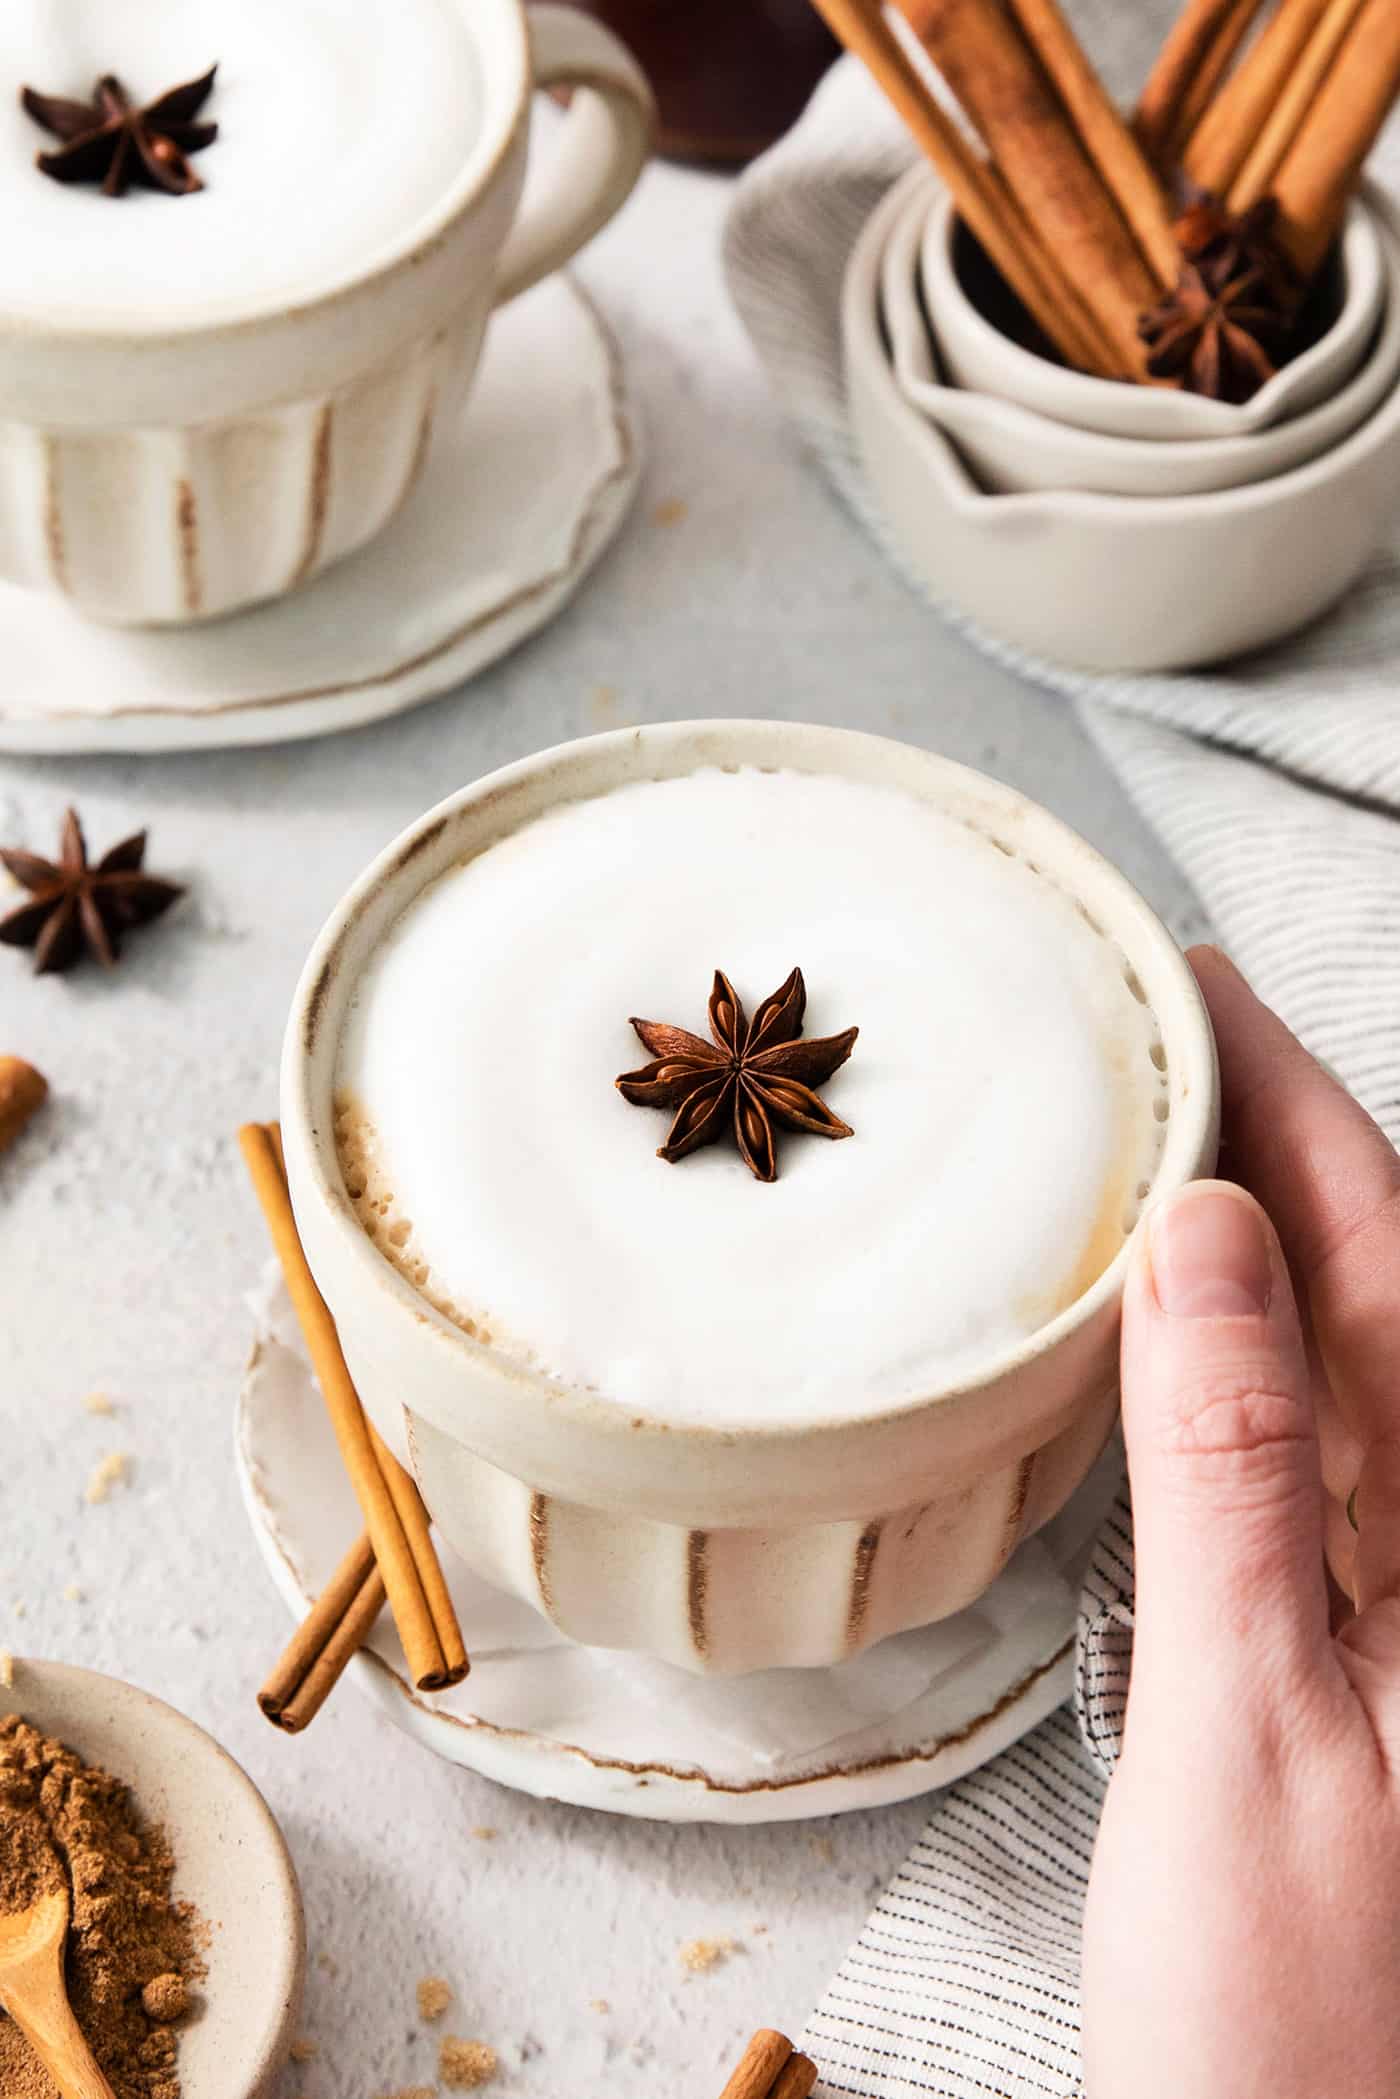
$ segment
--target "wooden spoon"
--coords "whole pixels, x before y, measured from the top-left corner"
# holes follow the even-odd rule
[[[0,1915],[0,2000],[64,2099],[115,2099],[115,2094],[92,2055],[68,2002],[62,1960],[71,1912],[67,1877],[59,1873],[27,1907]]]

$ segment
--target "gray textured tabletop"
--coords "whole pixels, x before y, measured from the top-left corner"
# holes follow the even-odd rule
[[[252,1694],[289,1630],[244,1520],[231,1459],[231,1421],[264,1241],[233,1143],[239,1121],[272,1112],[283,1013],[307,946],[329,907],[366,860],[422,808],[487,769],[560,739],[647,719],[752,713],[852,725],[938,748],[1022,786],[1096,841],[1184,933],[1194,917],[1190,895],[1061,702],[1027,687],[947,631],[886,566],[791,444],[723,291],[717,245],[727,189],[720,180],[658,167],[581,271],[616,327],[645,424],[648,465],[635,513],[578,600],[553,627],[464,690],[379,727],[311,744],[196,757],[0,761],[0,838],[49,849],[66,801],[79,801],[96,847],[148,822],[154,866],[189,881],[192,896],[167,926],[134,940],[118,977],[31,978],[21,956],[0,954],[0,1049],[29,1056],[53,1082],[52,1111],[0,1165],[0,1646],[84,1663],[143,1683],[207,1726],[247,1766],[281,1820],[303,1881],[312,1955],[304,2026],[317,2054],[285,2072],[274,2099],[357,2099],[432,2079],[435,2050],[412,2005],[416,1977],[442,1972],[458,1993],[445,2027],[500,2049],[507,2093],[665,2091],[709,2099],[753,2024],[798,2024],[922,1821],[920,1804],[764,1831],[648,1826],[520,1798],[430,1759],[346,1686],[305,1738],[279,1738],[256,1713]],[[705,1975],[687,1976],[678,1949],[694,1937],[730,1934],[746,1949]],[[92,1466],[111,1449],[132,1454],[130,1483],[97,1507],[82,1498]],[[110,1419],[83,1411],[94,1388],[117,1403]]]

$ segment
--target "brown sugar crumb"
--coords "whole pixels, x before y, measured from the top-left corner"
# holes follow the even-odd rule
[[[437,2099],[436,2087],[424,2085],[415,2085],[410,2087],[403,2087],[377,2094],[375,2099]]]
[[[439,2075],[442,2083],[451,2090],[473,2090],[492,2081],[499,2072],[499,2059],[495,2050],[481,2041],[448,2036],[441,2042],[439,2052]]]
[[[129,1477],[131,1460],[129,1454],[122,1452],[112,1452],[101,1458],[91,1472],[84,1491],[84,1501],[89,1505],[97,1505],[106,1501],[113,1488],[125,1484]]]
[[[307,2036],[298,2036],[291,2044],[288,2051],[290,2061],[295,2064],[304,2064],[316,2060],[320,2053],[319,2043]]]
[[[606,2015],[610,2013],[611,2009],[610,2001],[604,1998],[597,1998],[591,2001],[591,2010],[600,2015]]]
[[[475,1826],[471,1832],[474,1839],[487,1842],[494,1841],[498,1835],[498,1830],[492,1826]]]
[[[664,528],[669,528],[683,521],[688,513],[688,506],[682,499],[672,498],[657,504],[652,511],[652,521],[654,525]]]
[[[739,1950],[738,1943],[732,1935],[712,1938],[698,1938],[682,1945],[678,1952],[681,1964],[690,1975],[706,1974],[721,1965],[734,1953]]]
[[[75,1582],[68,1582],[61,1593],[64,1601],[72,1603],[84,1601],[84,1593],[80,1585]]]
[[[426,1976],[419,1980],[416,1987],[417,2004],[420,2015],[425,2021],[433,2021],[441,2017],[452,2001],[453,1991],[446,1979],[439,1976]]]
[[[85,1411],[94,1416],[111,1416],[115,1411],[114,1403],[105,1391],[95,1390],[85,1394],[81,1402]]]
[[[9,1689],[14,1688],[15,1658],[8,1650],[0,1650],[0,1688]]]
[[[154,1978],[145,1984],[141,1992],[142,2005],[149,2019],[162,2024],[170,2024],[179,2020],[187,2010],[189,2001],[188,1988],[184,1977],[174,1972],[168,1972]]]

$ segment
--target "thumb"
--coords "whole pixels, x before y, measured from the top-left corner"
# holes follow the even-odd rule
[[[1147,1219],[1125,1293],[1122,1368],[1123,1415],[1133,1495],[1137,1589],[1134,1675],[1171,1699],[1190,1699],[1214,1680],[1237,1693],[1242,1680],[1275,1695],[1323,1652],[1328,1638],[1319,1454],[1300,1325],[1285,1260],[1272,1226],[1254,1198],[1232,1184],[1202,1181],[1162,1203]]]

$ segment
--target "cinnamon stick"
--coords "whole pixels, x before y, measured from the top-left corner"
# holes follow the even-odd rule
[[[1269,191],[1359,13],[1363,0],[1329,0],[1311,36],[1290,72],[1269,115],[1230,190],[1228,200],[1231,209],[1243,213],[1261,200]]]
[[[753,2035],[740,2061],[724,2088],[721,2099],[769,2099],[775,2083],[793,2056],[793,2045],[787,2037],[776,2030],[762,2029]]]
[[[431,1537],[429,1515],[415,1481],[387,1449],[372,1422],[367,1421],[372,1447],[402,1525],[442,1649],[448,1684],[459,1682],[469,1673],[469,1662],[451,1598]]]
[[[816,2064],[806,2055],[794,2052],[788,2059],[770,2090],[769,2099],[808,2099],[817,2080],[818,2072]]]
[[[0,1056],[0,1154],[8,1149],[47,1099],[48,1083],[36,1068],[17,1056]]]
[[[1124,373],[1089,313],[1061,278],[996,170],[981,160],[935,99],[886,20],[879,0],[814,0],[838,40],[862,60],[944,180],[964,222],[1039,328],[1072,366],[1099,376],[1122,377]]]
[[[301,1732],[317,1714],[354,1653],[364,1644],[387,1598],[383,1579],[378,1571],[368,1534],[363,1534],[345,1556],[258,1695],[258,1706],[273,1724],[286,1733]]]
[[[1272,190],[1280,210],[1279,234],[1301,274],[1310,278],[1324,259],[1336,235],[1368,155],[1400,92],[1400,7],[1395,0],[1365,0],[1275,178]]]
[[[1159,297],[1159,286],[1076,135],[1046,75],[998,0],[904,0],[904,9],[925,48],[988,149],[1020,207],[1102,329],[1115,357],[1131,376],[1146,378],[1146,360],[1137,326],[1139,315]]]
[[[1205,111],[1184,149],[1184,167],[1194,183],[1220,197],[1228,195],[1332,0],[1284,0],[1244,59]]]
[[[1144,259],[1161,289],[1170,289],[1178,281],[1181,259],[1162,185],[1118,111],[1055,0],[1010,0],[1010,6],[1057,92],[1089,156],[1134,235]]]
[[[1189,0],[1164,43],[1139,99],[1133,128],[1144,150],[1159,168],[1168,173],[1207,109],[1264,0]]]
[[[359,1503],[413,1680],[420,1690],[438,1691],[461,1679],[466,1667],[451,1665],[396,1504],[375,1450],[371,1432],[343,1357],[332,1318],[315,1284],[303,1252],[292,1213],[277,1127],[253,1124],[239,1130],[239,1143],[275,1248],[348,1475]],[[457,1648],[461,1644],[454,1613],[450,1624]]]

